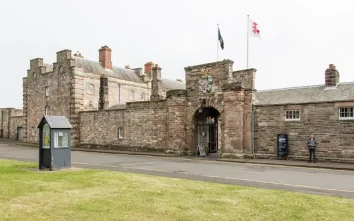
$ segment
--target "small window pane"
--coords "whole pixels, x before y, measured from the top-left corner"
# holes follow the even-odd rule
[[[54,147],[57,148],[67,148],[68,146],[68,136],[69,138],[68,132],[55,132],[54,135]]]

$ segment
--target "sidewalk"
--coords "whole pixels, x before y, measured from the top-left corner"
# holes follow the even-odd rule
[[[306,161],[294,160],[278,160],[256,159],[231,159],[221,158],[217,160],[220,161],[227,162],[242,163],[257,164],[272,165],[283,166],[296,167],[317,168],[329,169],[338,170],[345,170],[354,171],[354,164],[350,163],[342,163],[324,162],[310,163]]]
[[[342,163],[326,162],[308,163],[307,161],[295,160],[279,160],[257,159],[238,159],[224,158],[206,157],[186,156],[182,156],[174,154],[161,153],[155,152],[135,152],[125,151],[109,150],[87,149],[77,148],[73,148],[72,151],[94,152],[101,153],[116,154],[139,155],[151,156],[162,157],[171,157],[188,160],[197,160],[227,162],[239,163],[256,164],[272,165],[281,166],[297,167],[314,168],[318,168],[338,170],[343,170],[354,171],[354,163]],[[35,144],[25,143],[12,140],[4,139],[0,139],[0,143],[10,144],[14,145],[31,147],[35,148],[38,146]]]

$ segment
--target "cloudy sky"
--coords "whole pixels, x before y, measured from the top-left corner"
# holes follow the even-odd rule
[[[105,44],[112,48],[112,59],[115,66],[122,67],[129,65],[133,67],[142,67],[145,62],[152,61],[160,65],[165,78],[174,79],[180,78],[184,80],[184,67],[216,61],[217,57],[217,25],[218,23],[226,46],[219,53],[219,60],[230,59],[234,61],[234,70],[246,69],[247,15],[257,22],[263,39],[250,38],[249,57],[249,67],[257,68],[256,87],[259,90],[320,84],[324,84],[324,72],[330,63],[334,63],[339,71],[341,82],[354,81],[352,64],[354,56],[354,48],[353,44],[354,34],[353,26],[354,22],[353,5],[347,0],[330,1],[302,0],[293,1],[275,0],[191,0],[166,1],[160,0],[58,0],[54,1],[36,0],[0,0],[0,23],[1,27],[0,48],[1,77],[0,84],[0,107],[11,107],[22,108],[22,78],[26,76],[26,71],[29,67],[29,60],[38,57],[44,58],[45,63],[55,63],[56,52],[65,49],[71,49],[73,53],[80,51],[84,57],[93,60],[98,60],[98,49]]]

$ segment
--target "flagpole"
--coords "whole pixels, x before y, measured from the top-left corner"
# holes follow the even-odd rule
[[[249,15],[247,15],[247,70],[248,68],[249,59],[248,61],[249,58]]]
[[[217,61],[219,61],[219,24],[217,24],[217,29],[218,27],[217,32]]]

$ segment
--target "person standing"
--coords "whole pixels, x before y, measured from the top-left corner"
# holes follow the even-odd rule
[[[309,151],[309,161],[310,163],[313,155],[314,164],[315,162],[316,164],[316,158],[315,153],[317,145],[317,142],[314,136],[315,135],[311,135],[308,141],[307,140],[307,144]]]

